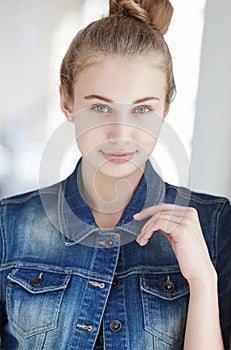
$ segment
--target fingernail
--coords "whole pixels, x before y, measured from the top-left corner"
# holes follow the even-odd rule
[[[137,243],[141,246],[143,246],[147,244],[147,241],[143,240],[141,240]]]
[[[133,215],[133,218],[135,218],[139,216],[139,213],[137,213]]]

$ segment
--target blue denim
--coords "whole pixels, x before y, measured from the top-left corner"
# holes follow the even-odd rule
[[[101,325],[104,336],[104,349],[109,350],[182,350],[189,297],[189,285],[181,273],[176,258],[169,242],[160,232],[155,232],[147,245],[141,248],[135,240],[147,219],[140,222],[133,221],[132,215],[142,209],[161,202],[172,203],[197,208],[202,229],[211,257],[219,278],[219,302],[222,332],[226,350],[228,350],[231,322],[231,209],[227,199],[194,192],[164,183],[148,161],[146,165],[145,172],[131,200],[114,230],[100,231],[83,196],[80,161],[72,174],[65,180],[50,187],[1,200],[0,209],[1,228],[0,256],[1,260],[0,271],[1,286],[0,295],[0,349],[11,350],[78,350],[94,349]]]

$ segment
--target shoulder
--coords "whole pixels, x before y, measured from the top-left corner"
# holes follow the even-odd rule
[[[57,197],[60,187],[62,183],[57,183],[51,186],[39,189],[37,189],[27,192],[0,199],[0,205],[1,207],[8,206],[12,207],[17,206],[17,208],[22,207],[33,204],[40,204],[41,202],[41,198],[42,196],[53,197]]]
[[[35,190],[6,198],[0,200],[0,253],[1,265],[6,264],[13,259],[15,261],[20,261],[29,253],[30,256],[37,256],[36,253],[38,246],[43,247],[42,250],[44,252],[46,247],[49,247],[48,241],[52,236],[57,238],[53,240],[55,245],[60,236],[56,233],[59,232],[58,209],[59,201],[60,183],[44,188]]]
[[[223,246],[227,246],[231,251],[231,208],[229,199],[221,196],[217,196],[210,194],[196,192],[184,187],[179,187],[172,185],[166,183],[166,202],[195,208],[198,214],[199,219],[203,234],[211,255],[212,260],[216,265],[218,256]]]
[[[1,206],[8,205],[22,205],[25,203],[38,200],[42,194],[47,195],[57,195],[57,192],[60,187],[61,183],[61,182],[44,188],[31,190],[27,192],[18,194],[4,198],[0,198],[0,204]]]
[[[179,205],[196,208],[200,219],[201,224],[209,226],[210,230],[213,229],[218,228],[221,223],[225,220],[231,221],[231,208],[229,199],[225,197],[204,193],[196,192],[184,187],[180,187],[172,185],[166,183],[166,202],[173,203]]]
[[[55,212],[57,208],[60,189],[61,182],[45,188],[37,189],[29,192],[23,193],[5,198],[0,199],[0,210],[1,220],[3,224],[3,227],[10,226],[18,225],[21,223],[28,223],[28,220],[36,217],[41,219],[43,217],[47,216],[47,208]]]
[[[166,201],[180,205],[188,206],[190,207],[194,207],[202,216],[214,212],[221,212],[226,207],[230,207],[230,202],[228,198],[223,197],[210,194],[197,192],[193,191],[188,188],[184,187],[179,187],[166,183]]]

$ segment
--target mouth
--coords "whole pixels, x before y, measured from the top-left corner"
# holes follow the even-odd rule
[[[136,152],[120,152],[110,153],[106,153],[102,151],[101,152],[106,159],[111,162],[116,163],[124,163],[130,161],[132,159]]]

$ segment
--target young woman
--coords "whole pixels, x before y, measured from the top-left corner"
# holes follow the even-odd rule
[[[75,125],[77,143],[82,155],[74,171],[65,181],[43,189],[5,199],[1,203],[1,268],[0,272],[1,282],[0,322],[1,349],[46,350],[56,349],[157,350],[177,349],[192,350],[216,350],[229,349],[231,314],[231,262],[230,258],[231,240],[231,215],[230,204],[226,199],[203,194],[193,193],[186,189],[168,185],[158,176],[148,159],[152,152],[175,90],[170,53],[163,37],[171,20],[172,7],[168,0],[110,0],[110,15],[92,23],[75,36],[62,62],[60,92],[62,109],[68,120]]]

